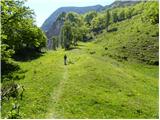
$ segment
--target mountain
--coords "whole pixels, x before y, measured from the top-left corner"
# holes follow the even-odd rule
[[[58,9],[54,12],[46,19],[41,28],[42,28],[43,32],[44,30],[48,39],[49,37],[49,39],[54,35],[59,35],[61,27],[63,24],[63,22],[61,21],[56,21],[56,20],[61,13],[64,12],[66,13],[71,12],[75,12],[81,14],[87,13],[87,12],[91,11],[95,11],[99,12],[107,9],[112,8],[123,6],[127,6],[135,4],[141,1],[137,1],[131,0],[129,1],[123,0],[119,1],[116,1],[109,5],[104,6],[104,7],[100,5],[91,6],[85,7],[62,7]]]
[[[54,12],[46,19],[41,28],[42,28],[43,31],[47,32],[55,21],[56,21],[57,17],[63,12],[67,12],[65,13],[71,12],[75,12],[79,14],[83,14],[90,11],[101,11],[103,8],[104,7],[100,5],[96,5],[94,6],[80,7],[62,7],[58,9]]]

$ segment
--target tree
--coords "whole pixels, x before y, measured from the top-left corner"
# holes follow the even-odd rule
[[[87,26],[83,25],[79,28],[79,40],[85,42],[90,39],[89,32],[90,34],[89,28]]]
[[[61,30],[61,36],[60,34],[61,38],[61,42],[62,46],[66,49],[65,50],[71,49],[70,48],[72,41],[73,36],[72,35],[72,31],[71,24],[70,23],[66,21],[64,24],[64,25]]]
[[[106,29],[108,32],[108,28],[110,23],[110,14],[109,10],[107,10],[106,19]]]
[[[41,31],[41,29],[36,26],[35,23],[34,16],[34,12],[27,7],[24,6],[24,0],[19,1],[17,0],[12,0],[6,1],[8,0],[2,0],[1,3],[1,25],[2,23],[1,30],[1,35],[6,36],[5,40],[3,37],[1,40],[1,44],[5,44],[9,47],[6,48],[14,50],[15,52],[28,47],[33,48],[37,50],[40,49],[45,46],[46,40],[45,34]]]
[[[14,54],[14,50],[10,49],[8,49],[8,45],[5,44],[1,44],[1,62],[3,63],[4,62],[8,62],[9,58]]]
[[[155,24],[159,23],[159,12],[158,1],[151,1],[153,2],[148,1],[146,4],[146,7],[144,11],[144,15],[143,19],[146,21],[151,22],[149,23]]]
[[[92,22],[93,18],[97,16],[97,12],[96,11],[93,11],[89,12],[85,15],[84,20],[86,23],[86,24],[90,26],[91,24],[91,20]]]
[[[61,45],[63,49],[64,47],[67,51],[71,46],[76,46],[79,44],[76,42],[80,41],[83,41],[83,34],[85,31],[86,30],[82,31],[82,29],[84,25],[84,23],[82,17],[76,13],[72,12],[71,12],[67,14],[65,18],[65,21],[60,33],[60,39],[58,40],[61,40]]]
[[[53,50],[54,49],[55,51],[58,46],[58,37],[56,36],[53,36],[52,39]]]
[[[112,21],[115,22],[113,23],[118,22],[118,18],[117,11],[113,11],[112,14]]]
[[[46,37],[42,30],[35,25],[34,15],[33,11],[26,7],[24,5],[25,0],[1,0],[0,4],[1,6],[1,65],[3,69],[2,70],[2,80],[3,81],[5,81],[4,77],[5,78],[9,79],[13,81],[13,75],[11,74],[10,73],[19,69],[20,67],[12,61],[12,59],[13,55],[19,52],[23,53],[24,48],[28,54],[29,52],[28,52],[29,48],[33,51],[29,51],[35,53],[34,51],[40,51],[41,48],[46,46],[45,45],[46,41]],[[18,94],[17,88],[18,84],[13,84],[11,83],[13,82],[9,81],[5,85],[2,81],[3,88],[2,95],[8,97],[12,96],[12,97],[16,98],[19,93]],[[15,111],[9,118],[19,118],[19,115],[15,114]],[[20,53],[21,57],[25,57],[27,55],[25,54],[21,54]],[[7,94],[4,92],[8,90]],[[10,74],[8,78],[7,77],[8,74]]]
[[[129,19],[132,17],[132,13],[133,9],[129,8],[128,7],[125,11],[126,18]]]
[[[45,47],[46,43],[46,37],[42,30],[36,26],[35,25],[25,24],[21,29],[21,31],[19,32],[21,35],[21,43],[19,47],[15,49],[17,50],[16,51],[20,49],[27,48],[29,48],[34,50],[41,51],[39,50],[43,47]]]
[[[123,9],[119,12],[118,19],[120,21],[121,21],[125,19],[125,13]]]
[[[77,42],[79,38],[80,34],[79,33],[79,29],[75,28],[77,27],[72,27],[72,40],[73,38],[72,42],[73,40],[73,45],[76,46],[77,46]]]
[[[70,22],[72,26],[76,26],[76,25],[80,24],[81,21],[79,15],[78,14],[73,12],[69,12],[66,16],[66,21]]]
[[[106,23],[105,16],[103,15],[99,15],[101,16],[98,16],[94,18],[93,19],[91,23],[91,31],[95,33],[96,34],[100,32],[102,32],[100,31],[106,27]]]

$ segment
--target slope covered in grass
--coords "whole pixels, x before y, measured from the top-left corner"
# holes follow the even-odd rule
[[[102,53],[102,55],[108,55],[119,60],[138,60],[145,63],[154,65],[158,65],[159,64],[158,55],[159,55],[158,50],[159,49],[158,42],[159,42],[158,39],[159,35],[158,24],[153,24],[143,21],[142,20],[142,16],[141,14],[136,16],[131,19],[116,23],[110,25],[112,26],[109,27],[110,31],[111,32],[105,32],[105,31],[96,38],[95,44],[97,44],[104,47],[99,48]]]
[[[149,65],[131,62],[124,61],[120,62],[107,56],[102,56],[99,47],[92,42],[88,43],[81,43],[78,48],[69,51],[65,51],[61,50],[53,51],[48,52],[39,58],[35,60],[26,62],[18,62],[21,68],[21,70],[25,71],[25,78],[21,79],[17,82],[22,85],[24,85],[25,90],[24,94],[23,99],[18,101],[20,105],[20,112],[23,118],[158,118],[158,67]],[[12,99],[9,101],[3,102],[2,107],[2,118],[6,117],[8,112],[12,107]],[[63,61],[63,57],[66,52],[68,59],[68,65],[64,67]],[[93,51],[92,48],[97,48],[96,52]],[[22,74],[17,72],[16,74]]]

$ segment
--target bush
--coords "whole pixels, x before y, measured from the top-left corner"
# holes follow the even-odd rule
[[[1,88],[2,95],[1,96],[3,101],[5,99],[6,97],[8,101],[10,98],[10,97],[17,98],[18,96],[18,84],[17,84],[13,81],[9,82],[7,82],[2,84],[2,90]]]

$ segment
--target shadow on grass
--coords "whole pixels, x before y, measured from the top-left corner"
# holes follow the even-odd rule
[[[28,70],[24,70],[20,69],[20,66],[12,61],[10,62],[6,62],[2,61],[1,64],[1,81],[2,83],[6,81],[11,81],[11,80],[15,81],[16,80],[20,80],[25,78],[25,74],[27,71]]]
[[[84,46],[86,45],[79,44],[76,46]],[[85,42],[84,41],[84,43],[85,43]]]
[[[18,80],[22,79],[26,76],[23,74],[27,71],[24,70],[21,70],[19,65],[16,63],[12,61],[8,62],[10,61],[5,62],[7,61],[1,61],[1,79],[2,77],[1,81],[4,82],[2,81]],[[41,52],[33,50],[34,49],[22,49],[24,50],[20,50],[14,54],[13,59],[16,61],[30,61],[38,58],[44,54],[46,52]]]
[[[10,61],[4,62],[6,61],[2,61],[1,64],[2,69],[1,70],[1,76],[2,74],[1,79],[1,97],[2,103],[5,99],[6,100],[8,101],[10,98],[11,97],[15,99],[17,99],[19,86],[15,81],[20,80],[25,78],[25,74],[23,74],[27,71],[25,70],[21,70],[18,64],[17,64],[12,61],[8,62]]]
[[[81,48],[77,46],[75,47],[71,47],[68,49],[64,49],[67,51],[73,50],[76,49],[81,49]]]
[[[109,30],[107,31],[109,32],[114,32],[118,30],[117,28],[113,28]]]
[[[36,51],[32,49],[22,49],[24,50],[20,50],[15,53],[13,57],[14,60],[17,61],[21,61],[25,62],[33,60],[38,58],[42,56],[43,56],[43,55],[45,52]]]
[[[7,62],[1,61],[1,74],[2,76],[7,75],[15,71],[18,71],[20,68],[18,65],[12,62]]]

